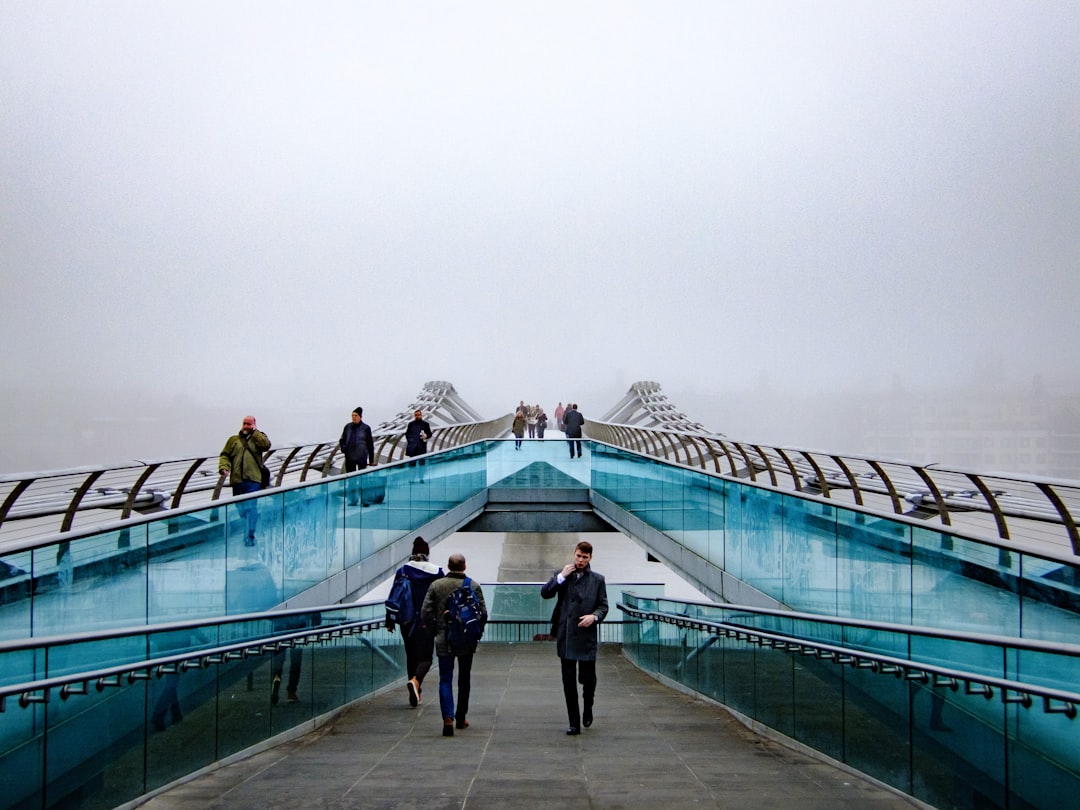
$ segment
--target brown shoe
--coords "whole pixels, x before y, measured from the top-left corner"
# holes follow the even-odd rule
[[[444,719],[444,724],[442,733],[444,737],[449,737],[454,736],[454,718],[448,717]]]
[[[456,729],[464,729],[468,728],[469,724],[467,720],[462,718],[456,720]]]

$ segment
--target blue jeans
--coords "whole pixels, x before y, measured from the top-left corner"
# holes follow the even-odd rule
[[[440,677],[439,686],[440,706],[443,719],[452,718],[458,721],[465,720],[468,711],[471,686],[471,669],[473,661],[473,653],[459,655],[439,656],[439,673]],[[459,663],[458,686],[458,701],[456,714],[453,689],[453,677],[456,658]]]
[[[250,502],[239,507],[239,513],[246,519],[248,526],[248,533],[245,543],[252,544],[258,521],[258,512],[257,507],[254,503]],[[257,481],[248,481],[246,480],[232,486],[232,492],[234,496],[242,495],[256,492],[261,490],[261,482]]]

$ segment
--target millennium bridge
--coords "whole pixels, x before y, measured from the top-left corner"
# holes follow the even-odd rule
[[[672,599],[653,583],[619,579],[620,560],[606,562],[612,613],[602,626],[603,658],[622,683],[641,676],[695,698],[693,722],[683,733],[702,749],[718,721],[701,706],[721,706],[742,725],[917,802],[936,807],[1056,808],[1080,785],[1078,600],[1080,483],[744,442],[707,429],[671,405],[656,382],[640,382],[598,419],[586,414],[583,458],[570,459],[560,434],[513,449],[510,413],[485,420],[447,382],[435,381],[393,419],[375,428],[377,466],[343,475],[336,440],[271,449],[264,460],[272,475],[269,489],[235,499],[222,490],[216,455],[0,476],[0,807],[128,807],[167,798],[198,774],[219,773],[317,733],[403,684],[404,653],[399,636],[387,631],[379,590],[421,534],[438,554],[464,532],[521,539],[498,548],[506,573],[482,582],[492,614],[484,644],[495,668],[534,658],[549,625],[537,588],[582,533],[616,533],[690,584],[703,599]],[[681,794],[727,807],[701,766],[689,765],[679,786],[644,776],[631,739],[622,741],[628,774],[607,762],[624,794],[600,792],[601,778],[577,778],[574,802],[644,807]],[[519,756],[487,767],[500,775],[500,801],[528,802],[527,774],[550,754],[529,748],[538,731],[509,723],[487,738]],[[269,703],[262,686],[285,655],[303,662],[302,703]],[[404,428],[418,407],[434,428],[427,456],[404,457]],[[339,806],[396,806],[394,793],[370,778]],[[481,780],[473,777],[434,806],[485,806]],[[377,764],[390,754],[360,735],[361,756]],[[446,768],[445,752],[417,746],[433,760],[417,768]],[[401,724],[386,710],[365,715],[365,724]],[[288,791],[289,777],[279,776],[264,795]],[[553,799],[546,779],[536,791],[537,802]],[[653,743],[643,761],[678,742]],[[257,526],[257,544],[244,544],[250,520]],[[290,795],[314,797],[301,779]]]

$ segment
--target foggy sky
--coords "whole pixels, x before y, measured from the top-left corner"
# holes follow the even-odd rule
[[[573,396],[588,414],[608,409],[635,379],[659,380],[676,405],[682,390],[722,395],[761,384],[814,392],[882,388],[899,378],[929,385],[972,381],[988,363],[1010,381],[1077,376],[1080,275],[1080,4],[1073,2],[557,2],[549,3],[11,2],[0,4],[0,377],[30,411],[56,409],[59,389],[75,423],[85,389],[143,392],[184,406],[158,415],[168,431],[196,408],[219,408],[222,422],[208,429],[223,440],[246,410],[293,414],[289,439],[335,436],[354,404],[366,404],[374,424],[404,408],[426,380],[449,380],[481,414],[498,416],[522,398],[549,406]],[[22,437],[68,429],[19,414]],[[118,420],[145,416],[139,395],[114,403]]]

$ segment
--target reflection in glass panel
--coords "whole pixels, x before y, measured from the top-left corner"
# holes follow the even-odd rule
[[[283,590],[284,598],[288,598],[323,581],[332,572],[328,565],[332,555],[329,545],[331,536],[329,500],[326,487],[309,487],[281,493],[284,499],[284,531],[282,564],[284,584]]]
[[[1020,619],[1018,583],[1002,577],[998,568],[998,550],[985,544],[914,526],[912,530],[913,560],[912,596],[913,606],[912,623],[923,625],[1005,635],[1019,635]]]
[[[34,584],[32,551],[6,552],[0,560],[0,640],[23,638],[31,634],[31,596]]]
[[[83,631],[144,623],[147,609],[146,574],[146,527],[142,525],[79,538],[36,549],[32,552],[35,589],[33,600],[33,630],[35,635],[59,635],[77,629]]]
[[[842,615],[908,624],[911,618],[911,564],[906,526],[848,510],[838,510],[834,513],[836,520],[836,553],[838,572],[837,588],[838,610]]]
[[[225,614],[226,508],[222,506],[164,518],[147,524],[149,534],[148,591],[148,622],[162,622],[218,616]]]
[[[1019,579],[1020,587],[1022,619],[1021,626],[1025,637],[1065,643],[1077,643],[1080,639],[1080,567],[1051,561],[1029,554],[1008,553],[1001,561],[1010,564],[1009,577]]]

